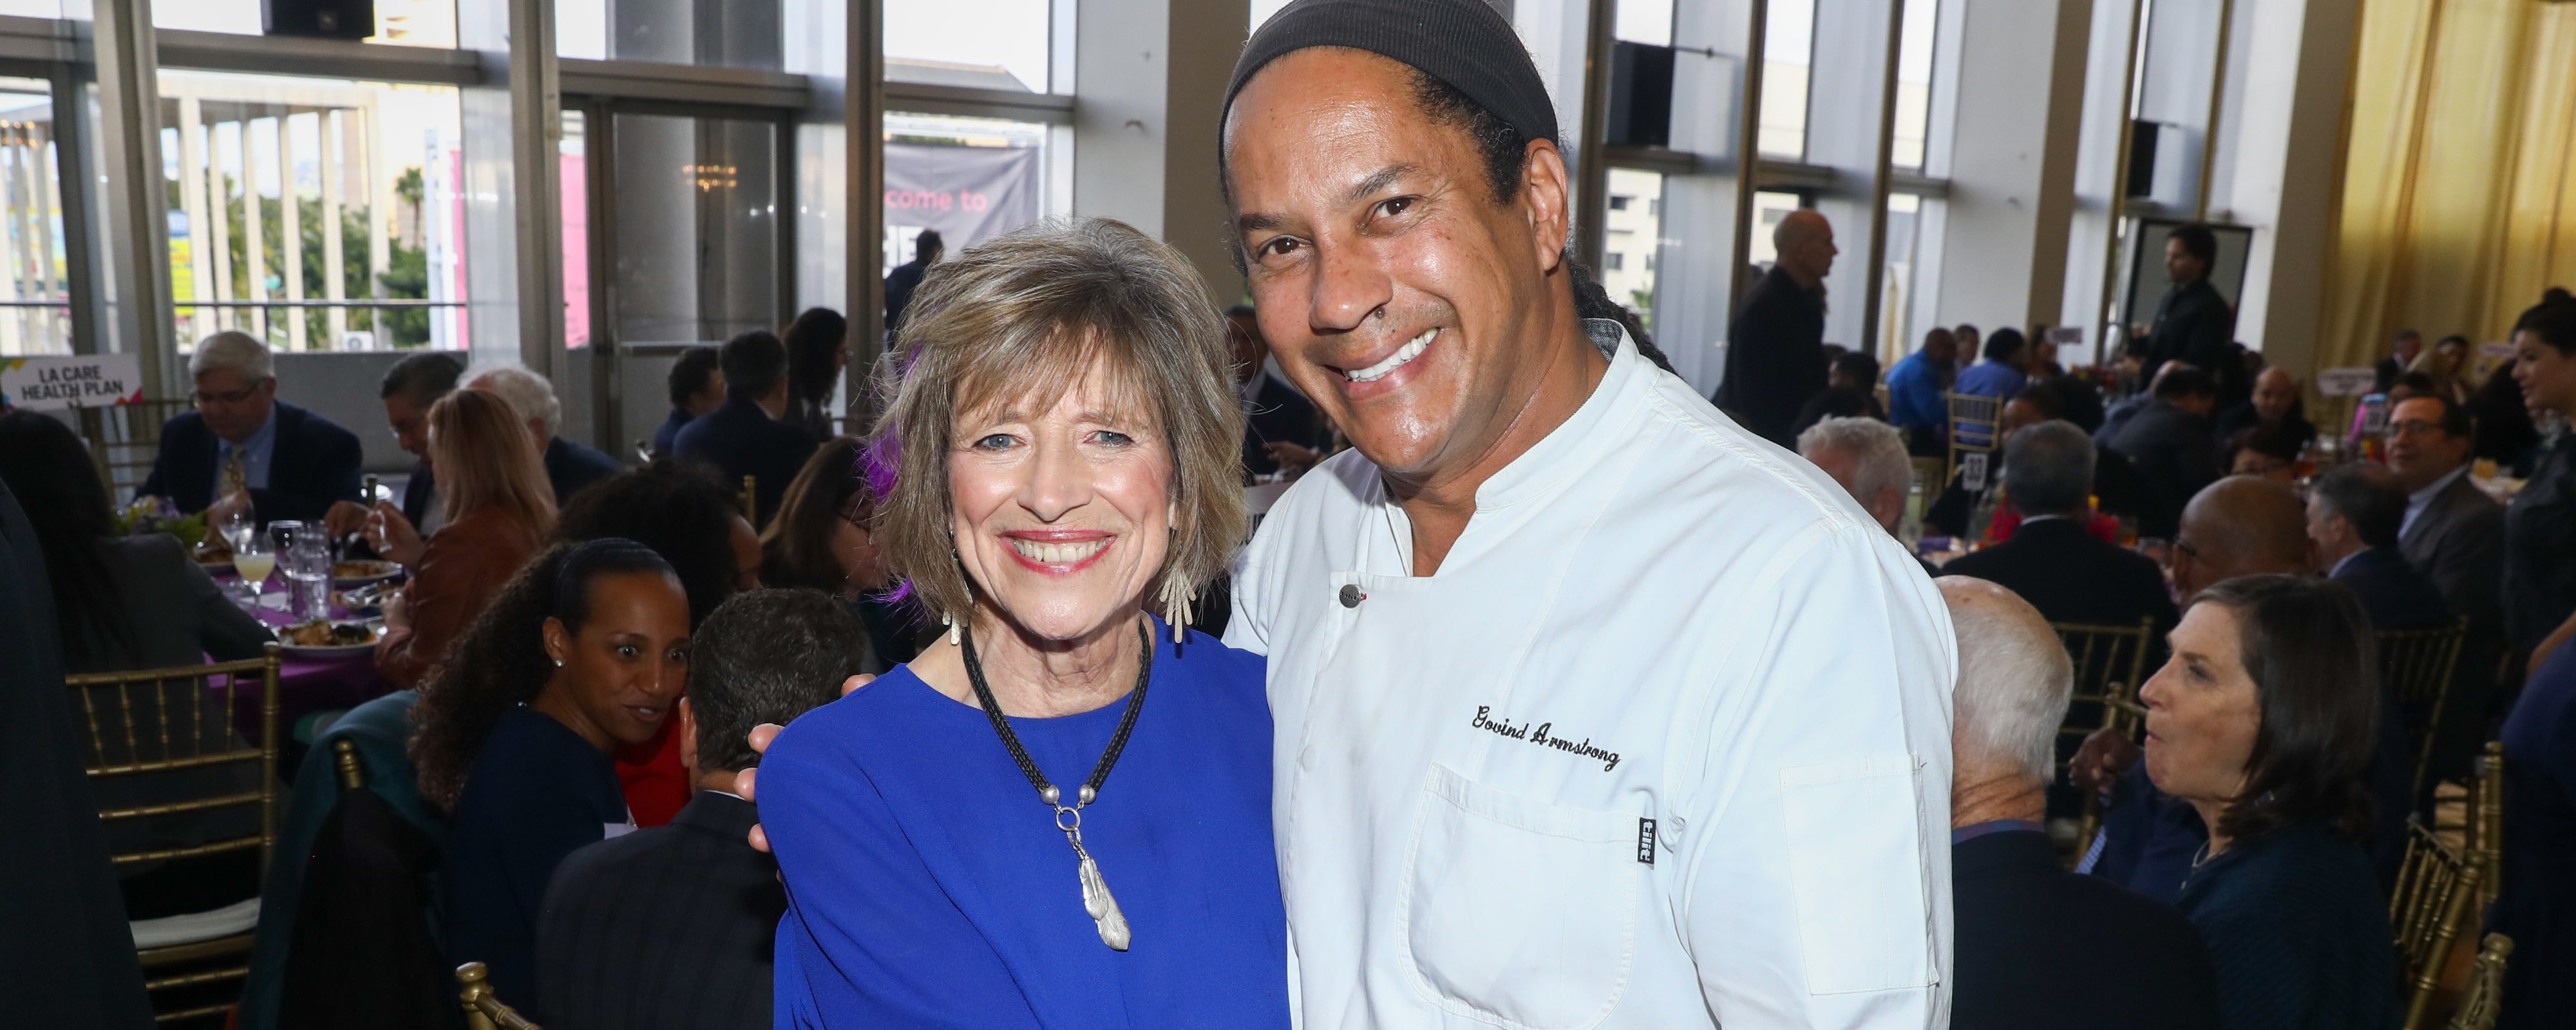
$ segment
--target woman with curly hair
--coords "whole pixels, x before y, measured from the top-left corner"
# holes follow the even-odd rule
[[[616,538],[554,546],[528,565],[489,605],[426,683],[411,716],[418,729],[410,745],[422,797],[453,815],[445,846],[444,938],[452,960],[485,962],[498,995],[523,1007],[536,997],[533,938],[540,902],[555,867],[573,850],[633,827],[609,756],[613,747],[650,740],[660,731],[685,684],[690,628],[688,602],[670,564],[642,543]]]

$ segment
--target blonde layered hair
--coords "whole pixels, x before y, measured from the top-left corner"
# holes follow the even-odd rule
[[[532,435],[518,413],[502,398],[479,390],[456,390],[434,403],[428,413],[430,458],[445,524],[452,524],[470,514],[495,507],[526,526],[535,538],[551,532],[556,516],[555,501]]]
[[[1148,590],[1148,598],[1191,595],[1224,569],[1247,532],[1240,457],[1244,418],[1232,382],[1222,323],[1201,279],[1178,252],[1123,223],[1102,219],[1049,220],[982,243],[931,269],[918,288],[879,387],[890,397],[874,428],[868,452],[870,488],[882,499],[872,527],[891,568],[934,616],[966,617],[975,599],[952,540],[953,501],[947,472],[960,416],[1014,401],[1044,411],[1098,371],[1112,405],[1144,415],[1174,458],[1172,544]]]

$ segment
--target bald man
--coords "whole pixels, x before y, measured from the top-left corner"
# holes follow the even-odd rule
[[[2315,426],[2304,414],[2303,396],[2297,379],[2284,369],[2275,366],[2265,368],[2255,379],[2250,399],[2222,411],[2215,419],[2213,433],[2222,444],[2230,442],[2240,433],[2262,426],[2271,426],[2284,433],[2297,449],[2303,449],[2318,435]]]
[[[1828,360],[1823,351],[1824,283],[1837,253],[1829,221],[1811,209],[1799,209],[1785,216],[1773,232],[1779,259],[1747,295],[1729,331],[1723,379],[1714,401],[1743,427],[1783,447],[1793,447],[1795,421],[1805,402],[1828,386]]]
[[[2191,806],[2162,794],[2148,779],[2138,746],[2125,736],[2100,731],[2087,738],[2068,769],[2077,786],[2108,795],[2101,835],[2078,869],[2112,880],[2166,904],[2175,902],[2197,851],[2207,840],[2207,829]],[[2307,505],[2288,484],[2251,476],[2230,476],[2203,489],[2186,505],[2174,546],[2173,579],[2179,595],[2186,601],[2203,589],[2229,579],[2258,574],[2308,575],[2312,570]],[[2380,741],[2365,779],[2374,806],[2372,853],[2384,886],[2391,884],[2402,854],[2413,765],[2394,701],[2383,691]]]
[[[2060,865],[2043,823],[2047,788],[2054,779],[2055,738],[2071,697],[2073,662],[2040,612],[2011,590],[1985,580],[1955,575],[1937,581],[1955,631],[1959,668],[1954,690],[1952,824],[1957,992],[1952,1025],[1997,1030],[2063,1026],[2074,1012],[2095,1030],[2214,1026],[2217,1022],[2214,971],[2200,936],[2180,914],[2097,879],[2069,873]]]

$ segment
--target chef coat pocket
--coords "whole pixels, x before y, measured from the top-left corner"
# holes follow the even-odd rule
[[[1639,816],[1556,805],[1514,796],[1469,780],[1445,766],[1433,764],[1415,826],[1400,905],[1407,975],[1416,991],[1454,1015],[1516,1030],[1569,1030],[1597,1025],[1616,1006],[1630,974],[1638,898],[1647,867],[1637,861]]]
[[[1824,995],[1920,987],[1932,982],[1930,920],[1925,893],[1925,866],[1916,795],[1917,764],[1910,754],[1890,753],[1828,764],[1784,768],[1779,776],[1789,861],[1810,994]]]

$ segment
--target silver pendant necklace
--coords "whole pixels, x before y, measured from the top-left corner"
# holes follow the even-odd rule
[[[960,622],[960,644],[972,688],[996,732],[1021,771],[1037,791],[1041,801],[1052,808],[1055,827],[1065,834],[1077,860],[1077,876],[1086,913],[1093,919],[1102,941],[1114,950],[1127,951],[1133,938],[1130,926],[1095,861],[1084,846],[1081,834],[1082,811],[1093,801],[1119,757],[1137,721],[1150,676],[1153,653],[1151,630],[1141,625],[1139,630],[1143,648],[1138,675],[1119,725],[1088,779],[1078,787],[1074,805],[1064,805],[1061,790],[1045,778],[1002,714],[981,669],[972,640],[971,630]]]

